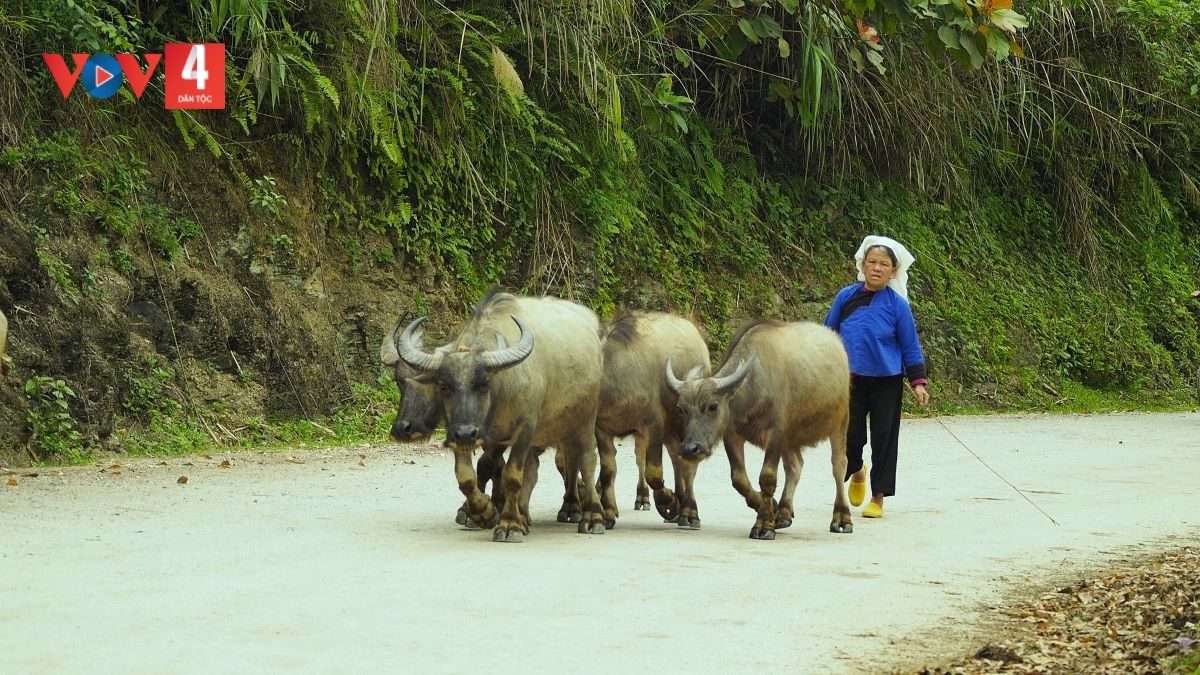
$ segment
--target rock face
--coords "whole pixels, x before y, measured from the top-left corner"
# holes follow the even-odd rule
[[[414,295],[421,301],[420,313],[437,315],[458,312],[461,302],[416,294],[414,280],[421,271],[402,257],[398,260],[387,237],[355,231],[356,246],[375,248],[368,263],[345,247],[346,235],[329,231],[305,212],[289,226],[262,218],[221,193],[222,186],[216,181],[206,186],[208,204],[195,192],[188,193],[196,210],[208,214],[190,235],[173,234],[178,250],[164,251],[137,229],[125,237],[101,233],[103,226],[76,223],[72,216],[60,214],[33,227],[39,210],[9,211],[0,206],[0,306],[9,317],[7,353],[12,363],[0,393],[0,460],[50,459],[29,446],[26,412],[34,404],[22,387],[29,378],[44,376],[63,380],[74,392],[69,411],[86,447],[121,450],[113,430],[147,424],[154,415],[190,415],[200,406],[233,434],[213,425],[207,432],[231,439],[237,429],[270,418],[320,418],[343,407],[355,382],[374,382],[378,375],[376,344],[397,316],[415,318]],[[289,231],[286,241],[273,232]]]

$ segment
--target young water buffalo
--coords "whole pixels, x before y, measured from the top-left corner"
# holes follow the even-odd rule
[[[676,393],[667,386],[660,373],[661,364],[669,357],[681,372],[693,371],[706,376],[710,372],[709,351],[694,324],[685,318],[664,313],[627,311],[615,316],[601,330],[604,348],[604,377],[596,426],[601,465],[599,487],[607,526],[612,527],[618,514],[613,483],[616,475],[615,438],[633,434],[639,478],[634,509],[649,509],[650,488],[654,490],[656,508],[666,521],[693,528],[700,527],[692,486],[696,462],[681,462],[679,453],[684,421],[678,410]],[[676,489],[675,493],[664,487],[661,452],[665,443],[672,463]]]
[[[479,525],[494,526],[494,541],[520,541],[529,530],[528,498],[537,478],[537,449],[552,446],[562,455],[567,498],[582,500],[580,533],[604,533],[603,516],[593,481],[597,460],[594,432],[602,372],[602,358],[597,319],[589,309],[557,298],[519,297],[493,290],[481,302],[459,336],[443,349],[429,352],[420,347],[419,332],[424,316],[411,323],[394,342],[400,359],[423,374],[417,379],[437,384],[447,423],[447,445],[454,449],[456,478],[467,502],[468,516]],[[473,450],[477,447],[508,446],[508,456],[501,473],[503,504],[499,514],[491,500],[479,490],[476,470],[471,461]]]
[[[776,530],[790,526],[793,518],[793,495],[803,467],[802,449],[829,439],[836,494],[830,532],[847,533],[854,531],[844,487],[850,378],[847,355],[837,334],[821,325],[807,322],[788,323],[759,319],[744,325],[733,339],[714,377],[677,379],[668,359],[666,373],[667,384],[679,394],[679,405],[686,420],[682,449],[683,456],[701,459],[711,455],[714,444],[722,437],[730,463],[733,485],[758,516],[749,536],[755,539],[774,539]],[[764,449],[765,457],[759,477],[760,492],[753,491],[744,464],[744,445],[748,441]],[[786,477],[781,499],[776,505],[777,468],[782,457]]]

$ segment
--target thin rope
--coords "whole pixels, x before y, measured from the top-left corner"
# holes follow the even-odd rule
[[[1061,525],[1057,521],[1044,510],[1029,498],[1026,494],[993,468],[947,427],[938,417],[934,417],[935,421],[956,441],[974,457],[978,461],[991,471],[996,476],[1020,495],[1031,505],[1051,521],[1056,526]]]

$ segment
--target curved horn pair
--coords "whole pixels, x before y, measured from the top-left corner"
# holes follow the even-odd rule
[[[412,322],[394,342],[394,348],[398,357],[415,369],[427,372],[433,371],[440,367],[444,355],[442,351],[431,353],[424,350],[421,344],[421,334],[420,327],[428,317],[420,317]],[[481,357],[483,366],[489,370],[495,370],[515,365],[529,356],[533,349],[534,343],[533,335],[519,318],[511,317],[521,331],[518,342],[510,347],[502,347],[503,341],[498,339],[498,348],[483,353]],[[389,341],[385,340],[385,344],[381,348],[381,358],[387,364]]]
[[[730,390],[737,386],[748,374],[751,367],[755,361],[756,356],[752,355],[747,359],[741,361],[737,369],[730,375],[713,378],[715,392],[719,394]],[[669,387],[673,393],[678,394],[683,382],[677,378],[674,374],[670,356],[668,356],[666,363],[666,379]],[[702,372],[702,368],[696,367],[686,376],[687,380],[695,379]]]

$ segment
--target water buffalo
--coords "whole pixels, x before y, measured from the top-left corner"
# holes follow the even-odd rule
[[[426,440],[442,421],[444,416],[442,403],[436,384],[421,377],[422,373],[401,360],[395,344],[402,328],[398,322],[383,340],[380,349],[380,359],[383,364],[393,369],[393,377],[401,394],[397,415],[391,427],[390,436],[395,442],[412,442]],[[444,346],[438,348],[435,353],[446,350]],[[419,350],[421,346],[419,339],[415,344]]]
[[[380,361],[393,369],[393,377],[401,394],[398,411],[390,430],[390,438],[397,442],[416,442],[428,439],[444,420],[444,409],[437,383],[401,360],[395,344],[402,330],[402,325],[399,321],[383,339],[380,348]],[[481,492],[492,482],[492,503],[503,503],[503,494],[500,473],[503,466],[505,445],[488,444],[475,465]],[[570,503],[565,499],[558,516],[560,522],[580,522],[581,514],[577,501]],[[456,523],[472,529],[479,527],[468,516],[467,502],[458,508],[455,518]],[[419,335],[413,339],[416,346],[421,347]],[[445,351],[447,346],[437,347],[434,353]],[[564,469],[560,460],[555,455],[561,473]]]
[[[835,496],[830,532],[847,533],[854,531],[843,481],[845,477],[850,378],[848,358],[837,334],[821,325],[808,322],[789,323],[761,319],[745,324],[733,339],[714,376],[677,379],[668,360],[665,376],[670,388],[678,393],[680,410],[686,419],[682,445],[682,456],[701,459],[710,456],[718,439],[722,439],[730,462],[733,485],[758,516],[749,536],[755,539],[775,539],[776,530],[790,526],[793,516],[793,495],[803,467],[802,450],[826,439],[830,440]],[[762,448],[765,455],[759,478],[760,493],[753,491],[745,468],[744,445],[748,441]],[[784,462],[785,482],[780,502],[774,500],[780,458]]]
[[[678,410],[676,393],[667,386],[660,373],[661,364],[669,357],[682,372],[692,371],[707,376],[710,371],[709,353],[706,344],[692,322],[683,317],[657,312],[625,311],[612,318],[602,329],[604,356],[604,380],[601,390],[596,432],[601,464],[599,487],[606,522],[611,528],[618,514],[613,484],[616,472],[615,437],[634,435],[639,478],[634,509],[649,509],[650,488],[654,490],[655,506],[665,520],[677,522],[680,526],[698,528],[699,523],[692,487],[697,463],[680,461],[679,453],[684,421]],[[665,443],[672,463],[676,493],[664,487],[661,452]]]
[[[414,320],[394,341],[400,360],[422,374],[416,379],[436,384],[446,417],[447,445],[454,449],[456,478],[467,502],[467,515],[480,526],[494,526],[494,541],[520,541],[529,530],[528,498],[537,477],[538,449],[553,446],[562,456],[567,500],[582,500],[579,532],[604,533],[603,515],[593,481],[598,457],[594,434],[596,413],[602,376],[602,358],[597,319],[590,310],[562,299],[519,297],[493,289],[480,303],[458,337],[443,348],[430,352],[421,347],[419,336],[424,317]],[[471,461],[475,447],[508,447],[508,456],[499,478],[504,498],[500,511],[479,488],[477,472]]]

